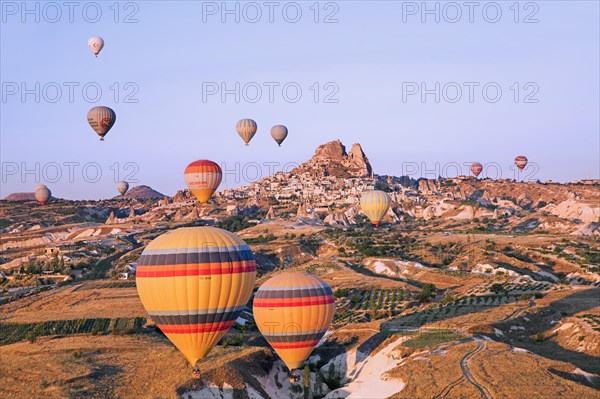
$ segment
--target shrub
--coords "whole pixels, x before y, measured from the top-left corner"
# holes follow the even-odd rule
[[[540,332],[535,335],[535,340],[539,342],[543,342],[545,339],[544,333]]]

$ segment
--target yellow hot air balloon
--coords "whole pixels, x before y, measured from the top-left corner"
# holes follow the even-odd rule
[[[222,178],[222,170],[219,165],[212,161],[206,160],[198,160],[189,164],[186,168],[184,174],[184,178],[189,189],[196,197],[201,204],[206,204],[221,182]]]
[[[99,106],[91,108],[87,115],[88,122],[94,131],[100,136],[100,140],[104,142],[104,137],[110,130],[113,126],[116,120],[116,114],[111,108],[104,106]]]
[[[366,192],[362,194],[360,202],[362,211],[370,220],[377,227],[384,216],[387,212],[391,204],[391,199],[387,193],[377,190]]]
[[[290,370],[300,368],[330,326],[334,315],[335,301],[331,288],[320,278],[302,272],[298,273],[283,273],[275,276],[266,281],[256,292],[253,302],[253,312],[257,326],[265,338]]]
[[[182,353],[193,366],[209,352],[225,334],[233,324],[251,296],[256,276],[256,263],[252,252],[245,242],[233,233],[213,227],[193,227],[173,230],[158,237],[149,243],[139,258],[136,274],[137,290],[143,305],[152,319],[161,330]]]
[[[237,122],[236,129],[237,132],[244,141],[247,147],[255,134],[257,130],[257,124],[254,120],[250,119],[243,119]]]

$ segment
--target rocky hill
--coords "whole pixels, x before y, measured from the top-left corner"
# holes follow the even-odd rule
[[[372,173],[372,168],[367,157],[358,143],[352,144],[352,148],[349,153],[339,139],[319,146],[316,150],[315,155],[310,159],[291,172],[298,174],[308,172],[316,177],[323,176],[333,176],[342,178],[357,177],[369,177]]]
[[[4,198],[4,200],[9,201],[34,201],[35,199],[35,194],[32,192],[22,192],[20,193],[13,193]]]
[[[165,195],[155,190],[148,186],[144,185],[140,185],[132,188],[122,197],[134,199],[161,199],[166,197]]]

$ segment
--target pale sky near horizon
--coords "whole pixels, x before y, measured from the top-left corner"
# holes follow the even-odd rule
[[[2,164],[0,199],[13,192],[32,191],[37,184],[46,184],[58,198],[95,199],[116,196],[115,182],[133,172],[131,187],[144,183],[169,196],[185,186],[182,170],[195,159],[211,159],[228,169],[221,189],[245,184],[261,175],[309,160],[319,144],[340,138],[348,150],[355,141],[361,144],[377,174],[422,176],[457,175],[456,163],[466,175],[468,162],[478,161],[488,168],[483,172],[494,178],[500,166],[503,178],[514,178],[513,158],[525,154],[533,165],[520,177],[561,182],[600,177],[600,59],[599,1],[474,2],[471,9],[462,2],[427,2],[428,10],[439,10],[437,23],[435,13],[424,12],[422,2],[381,1],[295,2],[229,2],[225,13],[222,2],[162,1],[119,2],[75,2],[72,11],[62,2],[27,2],[28,12],[21,1],[3,1],[0,37],[0,76],[2,83],[0,106],[0,156]],[[116,124],[101,143],[86,121],[87,110],[98,105],[110,106],[117,114]],[[260,129],[247,148],[234,130],[237,120],[248,117],[256,120]],[[285,124],[291,133],[279,148],[268,133],[274,124]],[[107,43],[97,59],[86,46],[89,36],[102,36]],[[222,85],[230,91],[221,99]],[[97,87],[103,92],[95,103]],[[240,87],[236,102],[236,81]]]

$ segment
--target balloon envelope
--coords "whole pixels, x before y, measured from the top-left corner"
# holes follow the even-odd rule
[[[520,155],[521,156],[517,156],[514,161],[518,169],[522,171],[526,166],[528,162],[528,161],[527,157]]]
[[[387,212],[391,204],[391,199],[387,193],[379,190],[372,191],[369,191],[362,194],[360,202],[362,211],[370,220],[374,224],[378,226],[381,220]]]
[[[111,108],[104,106],[99,106],[91,108],[87,115],[88,122],[94,131],[100,136],[100,140],[103,141],[105,136],[110,130],[113,126],[116,120],[116,114]]]
[[[208,160],[198,160],[189,164],[186,168],[184,174],[184,178],[189,189],[196,197],[201,204],[206,204],[219,185],[222,179],[222,170],[219,165],[212,161]]]
[[[88,39],[88,46],[94,54],[95,55],[97,56],[104,46],[104,40],[100,37],[92,37]]]
[[[149,243],[139,258],[136,273],[137,290],[143,305],[152,319],[161,330],[184,355],[192,365],[205,356],[226,333],[233,324],[251,296],[256,276],[256,263],[252,252],[245,242],[233,233],[213,227],[193,227],[173,230],[161,235]]]
[[[51,196],[51,192],[46,186],[42,185],[38,185],[36,188],[35,193],[35,197],[38,202],[42,205],[46,205],[47,201],[49,200]]]
[[[470,169],[474,176],[476,177],[480,176],[479,175],[482,171],[483,167],[481,163],[477,162],[471,164]]]
[[[322,280],[317,277],[304,273],[282,273],[267,280],[256,292],[253,302],[253,312],[257,326],[265,338],[281,358],[290,370],[300,368],[329,327],[333,319],[335,298],[330,287]]]
[[[121,195],[123,195],[127,192],[129,188],[129,184],[127,182],[123,181],[119,181],[116,186],[118,191]]]
[[[236,130],[239,135],[244,141],[247,146],[249,143],[255,134],[257,130],[257,124],[254,120],[250,119],[243,119],[238,122],[236,126]]]
[[[272,137],[277,143],[280,146],[283,141],[284,141],[288,134],[288,130],[286,126],[280,125],[276,125],[272,127],[271,131],[271,135]]]

